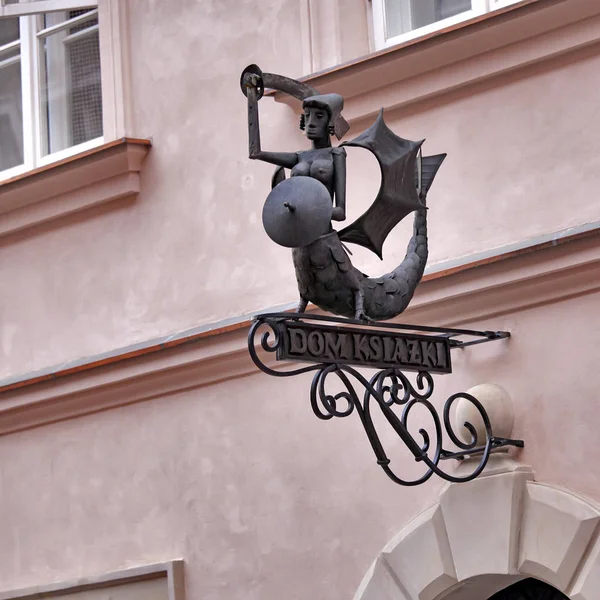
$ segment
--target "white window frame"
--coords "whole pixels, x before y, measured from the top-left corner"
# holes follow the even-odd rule
[[[522,1],[520,0],[471,0],[472,9],[456,15],[436,22],[389,38],[386,38],[385,0],[371,0],[372,4],[373,38],[376,50],[380,50],[412,40],[474,18],[481,15],[492,11]]]
[[[41,66],[39,41],[51,33],[62,29],[61,25],[51,26],[44,29],[38,29],[36,21],[42,13],[61,12],[86,8],[91,9],[99,16],[99,0],[23,0],[15,4],[6,4],[5,0],[0,0],[0,17],[20,17],[20,48],[23,107],[23,148],[24,159],[22,164],[0,172],[0,182],[10,178],[102,145],[106,140],[105,121],[103,117],[103,136],[51,153],[44,153],[42,146],[42,119],[40,85]],[[104,88],[107,77],[103,74],[102,78],[103,98],[103,111],[105,98]],[[106,12],[111,12],[111,7],[107,6]],[[104,70],[104,63],[100,68]],[[61,110],[57,105],[56,110]],[[108,112],[114,114],[114,110]],[[112,3],[108,0],[107,5]]]
[[[0,17],[22,16],[57,11],[76,10],[84,7],[84,3],[80,0],[21,0],[14,4],[7,4],[5,0],[0,0]],[[97,6],[97,1],[92,0],[85,5],[85,7]]]
[[[185,596],[184,562],[181,558],[160,563],[150,564],[114,572],[110,572],[97,575],[80,577],[74,580],[37,585],[33,587],[10,591],[0,590],[0,600],[31,600],[35,598],[48,600],[57,597],[64,598],[76,593],[79,598],[82,594],[93,593],[99,590],[106,590],[106,597],[115,598],[131,597],[126,586],[149,581],[158,581],[165,580],[165,600],[183,600]]]
[[[490,4],[490,11],[491,11],[505,7],[516,3],[521,1],[523,0],[489,0]]]

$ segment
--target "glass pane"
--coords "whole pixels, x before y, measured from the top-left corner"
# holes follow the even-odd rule
[[[4,49],[0,54],[0,171],[22,164],[24,159],[23,150],[23,125],[21,79],[20,50],[18,45],[14,48]],[[19,18],[0,18],[0,47],[19,40]]]
[[[23,125],[21,79],[21,68],[19,58],[13,58],[9,60],[0,61],[0,171],[22,164],[24,160],[23,149]]]
[[[386,28],[386,37],[391,38],[399,35],[462,13],[471,10],[472,6],[471,0],[385,0]]]
[[[435,21],[437,21],[451,17],[470,10],[472,9],[472,4],[471,0],[436,0],[435,3],[436,8]],[[414,4],[417,0],[413,0]]]
[[[385,0],[385,18],[386,38],[391,38],[411,30],[410,17],[410,0]],[[427,2],[430,0],[421,0]]]
[[[98,24],[97,16],[90,20],[70,24],[47,36],[41,40],[42,46],[42,108],[43,154],[53,153],[98,137],[102,136],[102,108]],[[44,26],[50,27],[80,16],[87,11],[70,11],[66,13],[54,13],[45,15]]]
[[[9,18],[4,18],[0,19],[0,47],[11,42],[15,41],[19,39],[19,17],[11,17]]]

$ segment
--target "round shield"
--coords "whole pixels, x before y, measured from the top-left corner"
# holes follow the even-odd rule
[[[260,82],[257,89],[257,100],[261,99],[264,93],[264,83],[262,79],[263,74],[260,68],[256,64],[251,64],[246,67],[242,73],[240,79],[240,86],[242,91],[245,96],[247,96],[247,91],[244,80],[246,74],[252,74],[260,76]]]
[[[274,242],[285,247],[300,247],[305,246],[313,242],[321,236],[329,232],[332,213],[332,199],[326,187],[316,179],[305,176],[296,176],[281,182],[270,192],[264,204],[262,217],[264,229]]]

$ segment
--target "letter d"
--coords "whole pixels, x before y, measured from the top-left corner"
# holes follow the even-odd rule
[[[307,339],[304,331],[300,329],[289,329],[290,349],[290,353],[297,354],[304,354],[307,349]]]

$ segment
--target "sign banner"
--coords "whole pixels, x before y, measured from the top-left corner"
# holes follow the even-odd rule
[[[277,328],[282,341],[277,350],[277,359],[332,364],[344,364],[374,368],[392,368],[415,371],[427,371],[433,373],[448,373],[452,372],[449,340],[445,337],[417,335],[385,330],[338,327],[300,322],[278,322]]]

